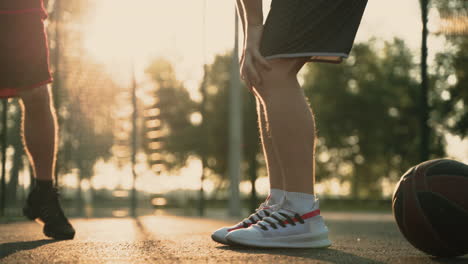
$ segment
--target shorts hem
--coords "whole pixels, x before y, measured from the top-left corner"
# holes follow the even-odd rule
[[[24,9],[6,10],[0,10],[0,14],[19,14],[30,13],[41,12],[45,11],[41,8],[32,8],[28,9]]]
[[[35,14],[40,14],[42,19],[46,19],[48,16],[47,11],[43,8],[31,8],[29,9],[23,9],[5,10],[0,10],[0,15],[10,16],[11,15],[16,15]]]
[[[312,61],[314,61],[313,57],[337,57],[341,59],[345,59],[349,57],[349,55],[345,53],[341,53],[323,52],[306,52],[302,53],[291,53],[277,54],[264,57],[267,59],[289,58],[291,58],[310,57]],[[323,60],[319,59],[316,61],[325,61],[327,60]],[[331,63],[334,60],[330,60]]]
[[[19,96],[20,93],[24,91],[29,90],[36,88],[52,83],[53,79],[54,78],[48,78],[50,79],[28,86],[15,88],[9,87],[1,87],[0,85],[0,98],[6,98],[15,97]]]

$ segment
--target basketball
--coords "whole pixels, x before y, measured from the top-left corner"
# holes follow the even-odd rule
[[[449,257],[460,256],[468,253],[468,165],[450,159],[438,159],[424,162],[409,169],[401,178],[393,195],[392,204],[394,217],[402,234],[416,248],[430,255],[440,257]]]

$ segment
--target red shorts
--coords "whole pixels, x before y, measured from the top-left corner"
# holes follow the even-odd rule
[[[0,97],[13,97],[18,95],[21,91],[41,86],[51,82],[52,78],[49,68],[49,54],[46,34],[43,21],[46,16],[42,9],[34,9],[14,11],[0,11]]]

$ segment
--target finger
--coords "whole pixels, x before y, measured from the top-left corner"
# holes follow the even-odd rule
[[[242,80],[243,80],[246,85],[246,86],[250,88],[252,86],[253,86],[252,82],[247,75],[244,75]]]
[[[255,52],[253,56],[256,63],[260,65],[264,70],[269,71],[273,68],[271,67],[270,63],[258,52]]]
[[[254,85],[249,81],[246,81],[245,83],[247,88],[248,88],[250,92],[253,92]]]
[[[245,65],[241,65],[240,72],[240,76],[241,80],[245,81],[246,83],[248,80],[248,78],[246,70]]]
[[[255,67],[251,66],[250,66],[247,68],[248,74],[247,74],[249,82],[253,85],[256,86],[261,84],[261,79]]]
[[[245,84],[248,89],[252,91],[252,86],[247,77],[246,76],[246,72],[245,74],[244,68],[242,68],[241,73],[241,78]]]
[[[253,91],[253,87],[251,83],[247,81],[245,83],[247,88],[251,91]]]
[[[244,60],[241,66],[241,72],[240,70],[241,78],[241,79],[245,81],[246,82],[251,82],[250,79],[250,72],[248,68],[249,67],[247,62],[249,61],[244,58]]]
[[[257,70],[254,65],[253,61],[251,60],[247,60],[247,58],[246,57],[245,70],[245,75],[251,84],[256,85],[260,85],[261,83],[261,78]]]

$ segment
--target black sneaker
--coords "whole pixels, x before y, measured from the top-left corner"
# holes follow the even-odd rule
[[[59,198],[58,190],[55,188],[42,189],[35,187],[28,196],[25,207],[23,209],[24,215],[31,220],[39,219],[43,224],[44,222],[43,233],[48,237],[61,240],[68,239],[73,239],[76,232],[65,216],[62,209],[58,198]]]

